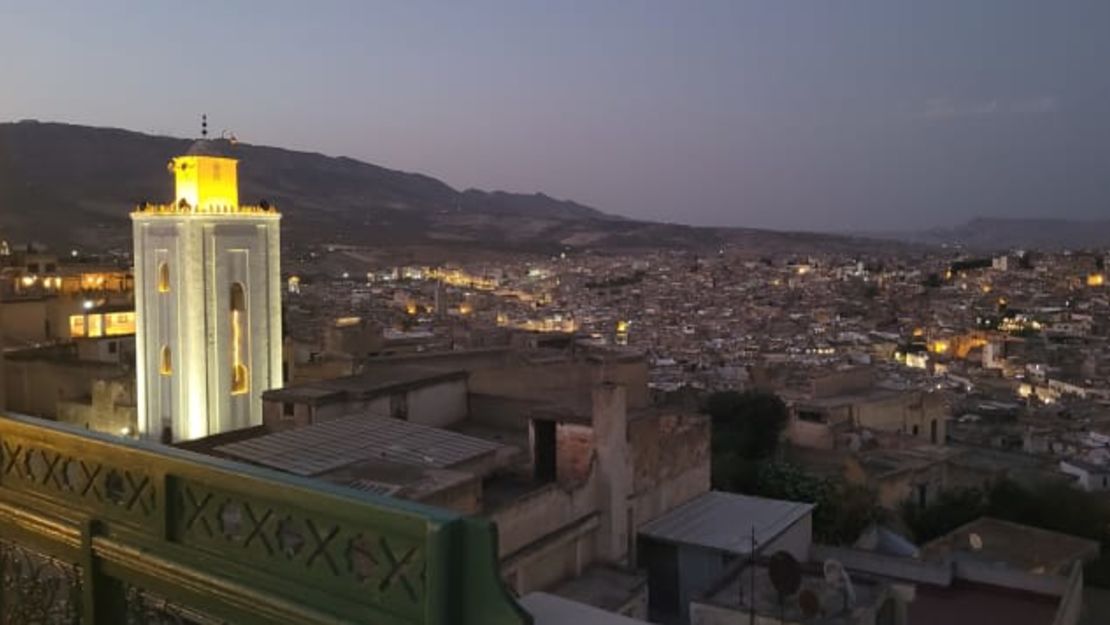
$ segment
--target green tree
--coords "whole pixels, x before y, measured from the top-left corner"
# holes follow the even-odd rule
[[[712,452],[712,483],[714,488],[734,492],[750,492],[756,487],[758,466],[764,460],[774,455],[787,420],[787,409],[781,399],[770,393],[755,391],[738,392],[728,391],[709,395],[702,410],[712,418],[711,444]]]
[[[985,512],[986,505],[984,493],[977,489],[953,489],[945,491],[932,504],[921,506],[913,501],[908,501],[901,506],[901,515],[917,543],[923,543],[943,535],[982,516]]]
[[[779,397],[771,393],[760,391],[725,391],[710,395],[705,404],[704,412],[712,418],[713,449],[732,451],[747,459],[757,460],[774,456],[788,417],[787,407]]]
[[[756,488],[750,494],[772,498],[806,502],[815,504],[813,528],[815,538],[820,542],[832,544],[852,544],[868,526],[882,520],[883,515],[874,491],[870,488],[812,475],[793,465],[786,463],[765,463],[760,467]]]
[[[706,401],[703,411],[712,417],[712,484],[716,489],[778,499],[814,503],[814,534],[818,541],[836,544],[852,543],[866,527],[880,519],[881,513],[874,490],[808,474],[790,463],[775,461],[783,431],[788,421],[788,411],[782,400],[774,394],[759,391],[713,393]]]

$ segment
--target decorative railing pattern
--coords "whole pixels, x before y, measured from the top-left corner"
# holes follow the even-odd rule
[[[226,623],[359,623],[410,625],[524,624],[530,620],[504,591],[497,570],[494,527],[487,521],[463,517],[447,511],[372,495],[153,444],[120,439],[26,417],[0,417],[0,535],[10,542],[0,544],[0,563],[29,562],[29,554],[37,554],[55,585],[60,571],[73,573],[77,581],[71,602],[62,602],[58,594],[48,603],[76,611],[85,624],[137,622]],[[21,591],[44,587],[33,575],[10,582],[19,588],[1,595],[5,614],[13,600],[22,606]],[[53,619],[41,622],[79,622]]]
[[[160,204],[144,203],[135,206],[132,214],[167,215],[242,215],[246,216],[279,215],[276,207],[269,205],[224,205],[201,207],[203,206],[193,206],[187,203],[164,203]]]

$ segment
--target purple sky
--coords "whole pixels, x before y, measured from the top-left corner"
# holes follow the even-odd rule
[[[1051,216],[1110,219],[1110,0],[846,0],[842,2],[589,0],[583,1],[359,2],[198,2],[0,3],[0,120],[38,118],[193,137],[199,113],[207,111],[214,129],[232,128],[243,141],[350,156],[385,166],[434,175],[455,186],[547,193],[629,216],[690,223],[818,230],[900,229],[952,224],[974,216]]]

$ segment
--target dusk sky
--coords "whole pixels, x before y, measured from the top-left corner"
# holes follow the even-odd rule
[[[889,230],[951,225],[975,216],[1110,218],[1110,0],[743,1],[405,2],[96,2],[0,4],[0,121],[36,118],[184,136],[197,135],[199,113],[207,112],[214,130],[232,129],[243,141],[341,155],[440,178],[454,186],[545,193],[632,217],[700,224],[816,230]]]

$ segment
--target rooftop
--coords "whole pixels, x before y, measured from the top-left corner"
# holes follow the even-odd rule
[[[942,559],[949,556],[962,556],[988,562],[1003,563],[1027,572],[1047,574],[1066,575],[1069,568],[1075,561],[1097,557],[1099,550],[1098,542],[1066,534],[1018,524],[989,517],[982,517],[926,544],[922,549],[922,556],[927,559]],[[977,535],[981,548],[972,547],[972,534]]]
[[[315,476],[363,461],[378,460],[427,468],[444,469],[493,454],[502,446],[496,443],[437,428],[415,424],[397,419],[358,415],[353,415],[300,428],[261,436],[215,447],[213,451],[238,459],[303,476]]]
[[[753,530],[757,550],[781,534],[812,511],[814,504],[762,498],[717,491],[710,491],[649,522],[640,531],[641,535],[658,541],[696,546],[737,554],[751,553]]]
[[[980,625],[984,623],[1004,623],[1008,625],[1048,625],[1054,622],[1059,603],[1059,598],[961,581],[947,587],[919,585],[913,601],[908,604],[908,625],[929,625],[940,623],[947,625]]]
[[[746,614],[753,606],[757,614],[772,617],[775,622],[783,621],[789,623],[808,622],[801,608],[799,598],[802,592],[809,591],[816,597],[823,618],[820,622],[824,625],[852,624],[858,622],[853,616],[851,609],[876,605],[884,596],[884,585],[874,579],[858,575],[851,575],[850,580],[855,602],[849,603],[845,591],[828,583],[819,564],[815,563],[802,563],[801,568],[801,585],[798,593],[781,599],[771,579],[768,567],[761,564],[754,566],[747,565],[732,575],[728,581],[717,586],[707,598],[713,605],[731,608]]]
[[[564,625],[570,623],[577,625],[645,625],[645,622],[609,612],[551,594],[540,592],[536,592],[525,595],[518,601],[532,616],[534,625]]]
[[[446,371],[442,369],[412,365],[398,365],[391,368],[376,368],[372,371],[355,375],[311,382],[265,391],[262,396],[269,401],[293,401],[314,404],[320,403],[330,398],[369,398],[386,391],[399,390],[403,388],[418,387],[448,380],[466,378],[466,372],[460,370]]]
[[[591,566],[580,575],[569,580],[552,589],[552,593],[567,599],[609,611],[616,612],[626,605],[633,596],[643,589],[647,582],[646,573],[625,571],[611,566]]]
[[[233,153],[234,143],[226,139],[211,139],[203,138],[192,143],[186,152],[184,156],[203,156],[225,158],[234,158]]]

